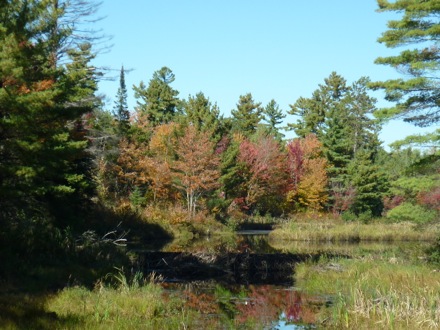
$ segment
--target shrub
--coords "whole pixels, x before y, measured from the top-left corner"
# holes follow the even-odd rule
[[[429,222],[435,219],[437,215],[435,210],[428,210],[422,206],[415,204],[410,203],[406,202],[401,204],[386,213],[386,217],[392,220],[397,222],[406,221],[410,221],[418,223],[424,223]]]

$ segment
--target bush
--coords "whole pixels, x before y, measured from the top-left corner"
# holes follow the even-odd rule
[[[440,237],[439,237],[434,245],[433,245],[426,251],[428,256],[428,260],[431,264],[432,263],[440,265]]]
[[[418,223],[424,223],[429,222],[435,219],[438,213],[434,210],[429,210],[419,205],[406,202],[401,204],[389,211],[386,215],[387,218],[397,222],[406,221],[410,221]]]
[[[349,222],[356,221],[357,219],[357,215],[350,211],[346,211],[342,213],[341,217],[344,221]]]

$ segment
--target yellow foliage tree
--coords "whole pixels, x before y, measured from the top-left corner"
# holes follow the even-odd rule
[[[318,211],[322,209],[328,197],[327,190],[328,179],[326,170],[327,166],[327,160],[322,154],[322,144],[314,134],[309,134],[304,138],[292,140],[287,146],[289,157],[289,166],[292,186],[287,195],[288,202],[295,202],[304,207],[311,210]]]

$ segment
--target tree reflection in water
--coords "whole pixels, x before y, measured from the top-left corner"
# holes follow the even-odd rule
[[[305,327],[312,326],[316,321],[316,314],[325,302],[323,298],[307,295],[293,289],[271,285],[230,286],[226,287],[212,282],[197,282],[184,284],[163,284],[168,288],[181,295],[186,302],[186,306],[197,312],[200,318],[199,322],[202,328],[222,328],[226,327],[249,328],[276,328],[279,323],[301,325]]]

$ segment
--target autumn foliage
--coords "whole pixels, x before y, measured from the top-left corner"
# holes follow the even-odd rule
[[[240,145],[238,161],[244,164],[244,170],[242,174],[245,178],[244,182],[245,202],[249,208],[260,202],[264,204],[264,200],[269,198],[272,200],[277,197],[282,199],[287,187],[288,180],[287,171],[286,155],[280,150],[280,146],[274,138],[269,135],[264,137],[260,137],[254,142],[244,139]]]
[[[210,141],[210,135],[205,132],[198,131],[194,126],[190,125],[185,130],[183,136],[179,138],[175,151],[178,158],[173,165],[173,169],[174,183],[179,189],[183,191],[186,197],[188,213],[192,218],[195,215],[197,207],[201,197],[206,193],[218,187],[218,180],[220,175],[219,168],[220,157],[215,153],[215,144]]]
[[[302,139],[297,139],[292,141],[287,145],[289,168],[291,187],[287,195],[287,200],[292,203],[296,203],[300,207],[314,210],[318,210],[322,209],[327,199],[327,175],[326,171],[327,165],[327,160],[322,154],[322,145],[314,134],[311,134]]]

